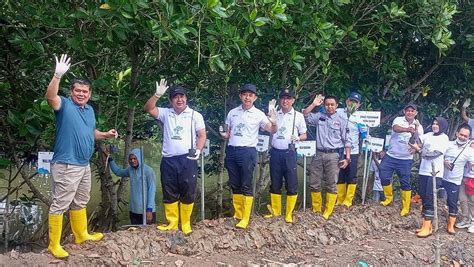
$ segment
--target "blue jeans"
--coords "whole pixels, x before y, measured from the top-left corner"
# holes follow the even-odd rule
[[[379,169],[380,176],[381,180],[381,184],[384,186],[389,186],[392,182],[392,178],[394,171],[399,178],[402,190],[406,191],[411,190],[410,180],[411,174],[411,170],[413,161],[412,159],[406,160],[397,159],[389,156],[390,155],[385,155],[382,160]]]
[[[434,216],[433,190],[433,178],[430,176],[423,175],[419,175],[419,195],[421,196],[422,202],[422,213],[425,219],[432,219]],[[436,187],[439,188],[441,187],[441,183],[442,179],[438,177],[436,177]],[[441,192],[445,192],[443,189],[442,191],[438,191],[438,196],[439,196]]]
[[[453,183],[443,180],[441,185],[445,188],[447,196],[447,201],[449,213],[450,216],[457,216],[458,211],[458,207],[459,191],[460,185],[457,185]]]

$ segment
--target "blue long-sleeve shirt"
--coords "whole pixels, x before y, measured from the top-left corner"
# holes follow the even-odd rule
[[[141,159],[141,153],[139,149],[133,149],[130,154],[135,155],[139,163],[138,167],[136,169],[130,166],[124,169],[120,168],[113,160],[110,163],[110,167],[112,172],[116,175],[120,177],[130,177],[130,211],[137,214],[143,214],[143,205],[142,176],[142,172],[141,168],[143,165],[144,171],[146,191],[146,206],[147,210],[151,210],[155,213],[155,204],[156,182],[156,177],[154,172],[152,168],[146,164],[142,164]]]

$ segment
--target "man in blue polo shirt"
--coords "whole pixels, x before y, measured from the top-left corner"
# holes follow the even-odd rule
[[[103,233],[88,234],[87,221],[86,206],[90,198],[91,180],[91,173],[89,161],[94,151],[94,139],[101,139],[117,137],[118,133],[113,129],[103,132],[97,130],[94,109],[87,103],[91,96],[91,85],[88,81],[80,80],[73,80],[69,99],[58,95],[60,80],[70,67],[70,59],[64,53],[58,61],[56,56],[56,66],[54,75],[46,91],[46,97],[49,105],[54,111],[56,119],[56,134],[53,158],[51,162],[52,184],[52,201],[49,211],[49,244],[48,249],[55,258],[64,258],[69,255],[60,245],[63,218],[63,214],[70,208],[70,223],[77,244],[90,240],[96,241],[102,239]]]

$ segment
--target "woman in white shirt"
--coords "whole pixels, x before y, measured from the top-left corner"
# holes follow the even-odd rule
[[[444,155],[449,144],[449,139],[447,135],[448,125],[447,120],[442,117],[436,117],[431,126],[432,131],[420,136],[421,145],[416,144],[410,144],[411,148],[421,153],[421,161],[419,169],[419,191],[422,201],[422,214],[424,219],[422,228],[417,230],[417,237],[426,237],[432,234],[432,224],[431,222],[434,216],[433,192],[432,163],[434,164],[435,172],[437,172],[436,177],[437,180],[441,180],[444,173]]]

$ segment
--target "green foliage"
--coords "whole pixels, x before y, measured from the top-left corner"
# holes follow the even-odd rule
[[[254,82],[259,88],[258,107],[277,95],[279,88],[288,86],[295,88],[299,97],[296,105],[299,109],[309,103],[315,91],[335,95],[342,99],[352,90],[359,90],[364,96],[365,109],[383,110],[384,117],[388,118],[399,111],[405,102],[416,100],[429,117],[440,113],[455,118],[460,96],[472,96],[474,38],[472,34],[473,8],[466,3],[452,0],[364,1],[335,0],[331,1],[279,0],[231,1],[227,0],[157,1],[136,1],[110,0],[105,3],[93,1],[64,3],[59,1],[4,2],[0,7],[3,35],[0,77],[0,86],[3,123],[0,138],[4,142],[7,129],[19,146],[14,149],[25,150],[34,145],[50,150],[54,136],[53,114],[46,104],[43,96],[54,69],[54,56],[65,52],[72,56],[73,65],[63,80],[61,94],[67,94],[68,82],[74,77],[86,77],[93,80],[93,104],[97,112],[99,129],[117,128],[121,132],[125,131],[128,108],[136,108],[135,135],[144,136],[148,125],[146,116],[141,109],[147,98],[153,94],[155,81],[166,77],[172,84],[181,83],[190,89],[191,105],[204,114],[207,124],[216,129],[224,120],[225,112],[239,104],[237,96],[238,86],[246,82]],[[167,106],[167,99],[162,98],[158,105]],[[3,142],[1,150],[8,151],[7,145]]]

